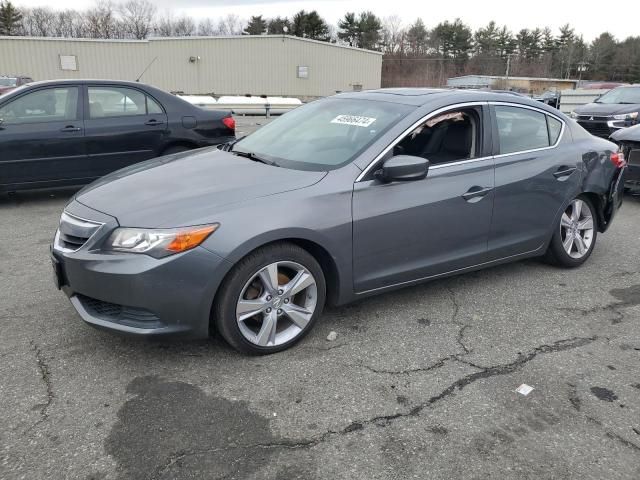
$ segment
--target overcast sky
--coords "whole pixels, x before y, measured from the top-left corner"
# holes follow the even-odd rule
[[[639,35],[640,2],[636,0],[619,0],[610,3],[615,11],[605,12],[607,3],[583,1],[557,0],[514,1],[476,0],[330,0],[277,0],[170,0],[151,0],[162,13],[170,11],[179,14],[185,13],[197,19],[206,17],[217,18],[233,13],[245,18],[253,15],[278,16],[290,16],[301,9],[316,10],[328,21],[334,25],[347,11],[371,10],[380,17],[397,14],[408,24],[420,16],[429,28],[444,20],[451,20],[458,17],[475,29],[493,20],[508,27],[515,32],[521,29],[549,26],[555,31],[563,24],[570,23],[588,42],[603,31],[610,31],[619,39]],[[86,0],[63,0],[56,8],[86,9],[94,3]],[[52,5],[42,0],[12,0],[15,5],[30,7]]]

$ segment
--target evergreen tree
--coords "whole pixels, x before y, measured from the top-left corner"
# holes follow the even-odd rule
[[[339,20],[338,25],[339,30],[338,34],[338,38],[346,42],[351,46],[358,46],[359,28],[359,23],[354,12],[349,12],[345,14],[343,19]]]
[[[23,16],[22,12],[13,5],[10,0],[0,3],[0,35],[17,35]]]
[[[414,55],[422,55],[426,54],[427,50],[429,32],[427,30],[421,18],[418,18],[413,25],[412,24],[407,32],[407,45],[410,53]]]
[[[382,24],[380,19],[375,14],[370,11],[360,13],[357,25],[358,29],[358,47],[371,50],[378,49],[381,39]]]
[[[283,18],[279,16],[268,21],[267,29],[267,33],[271,35],[279,35],[287,33],[292,33],[291,28],[290,22],[287,18]],[[285,26],[287,31],[285,33]]]
[[[267,21],[263,19],[262,15],[257,16],[252,16],[249,21],[247,25],[243,31],[243,35],[260,35],[264,34],[267,30]]]

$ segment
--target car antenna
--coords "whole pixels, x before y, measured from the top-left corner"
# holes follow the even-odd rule
[[[151,66],[157,59],[158,58],[157,56],[152,59],[152,60],[146,67],[142,72],[136,79],[136,80],[134,81],[139,82],[141,78],[144,74]]]

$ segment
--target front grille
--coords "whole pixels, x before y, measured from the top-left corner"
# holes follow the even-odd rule
[[[83,295],[77,295],[78,300],[81,302],[83,306],[90,314],[100,318],[125,325],[141,328],[156,328],[161,325],[160,319],[153,313],[146,309],[121,305],[103,301]]]
[[[75,251],[81,248],[98,230],[103,224],[101,223],[76,217],[70,214],[65,211],[61,216],[55,243],[57,247],[64,251]]]
[[[593,135],[604,138],[609,138],[611,131],[606,122],[588,122],[578,121],[579,124],[586,130]]]
[[[578,121],[590,121],[601,122],[605,122],[609,120],[609,117],[605,116],[601,116],[583,115],[579,115],[578,117]]]

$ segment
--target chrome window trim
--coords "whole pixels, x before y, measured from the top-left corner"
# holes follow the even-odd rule
[[[394,147],[416,128],[431,118],[439,114],[452,109],[474,106],[485,106],[490,103],[486,101],[479,101],[475,102],[467,102],[454,104],[443,107],[433,111],[420,118],[405,130],[376,156],[358,176],[354,182],[361,182],[364,178],[384,155],[385,155]],[[477,161],[487,157],[471,159],[460,161],[462,162]],[[453,163],[443,164],[440,166],[448,166],[456,164],[461,162],[452,162]],[[431,168],[435,168],[438,166],[433,166]]]
[[[377,155],[357,177],[355,182],[361,182],[370,171],[376,163],[411,132],[420,125],[435,116],[451,109],[468,107],[473,106],[505,106],[532,110],[552,117],[561,122],[561,131],[555,144],[550,146],[527,150],[463,160],[431,166],[430,169],[436,169],[475,162],[492,158],[500,158],[512,155],[516,155],[552,149],[557,147],[562,140],[566,129],[566,122],[561,118],[553,113],[547,111],[533,106],[516,103],[501,101],[478,101],[476,102],[467,102],[455,104],[440,108],[424,116],[402,132],[399,136]]]

